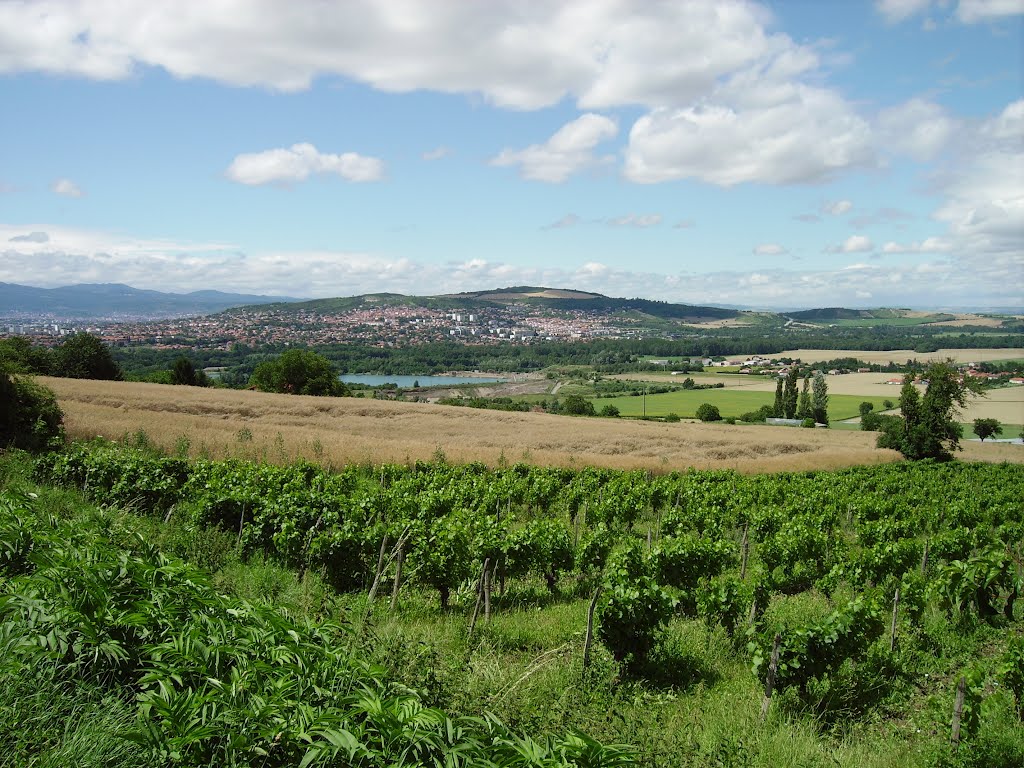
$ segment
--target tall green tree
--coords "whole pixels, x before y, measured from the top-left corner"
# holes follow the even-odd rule
[[[338,375],[329,360],[312,351],[295,349],[286,352],[276,358],[257,365],[250,380],[250,385],[261,391],[294,394],[333,396],[342,396],[348,394],[348,388],[338,379]]]
[[[108,380],[121,380],[123,377],[121,369],[114,359],[108,346],[100,339],[92,334],[81,332],[71,336],[55,350],[54,373],[58,376],[69,378]]]
[[[799,378],[799,368],[795,365],[790,368],[785,379],[783,398],[783,404],[784,418],[790,419],[794,419],[796,416],[798,401],[797,383]]]
[[[803,420],[811,417],[810,375],[804,377],[802,388],[799,399],[799,403],[796,414],[796,418]]]
[[[978,385],[968,377],[960,377],[952,361],[933,364],[922,374],[928,385],[923,396],[919,394],[909,373],[905,378],[900,397],[901,419],[889,422],[878,439],[877,446],[899,450],[906,458],[915,460],[929,458],[941,461],[952,460],[954,451],[959,450],[959,441],[962,436],[962,428],[959,423],[960,409],[965,408],[969,395],[980,392]]]
[[[777,379],[777,383],[774,402],[772,411],[773,411],[772,415],[777,418],[782,418],[784,415],[784,381],[781,377]]]
[[[824,374],[819,372],[814,375],[812,386],[811,409],[810,417],[818,423],[827,425],[829,423],[828,414],[828,404],[827,383]]]
[[[197,386],[209,386],[209,380],[204,372],[196,370],[192,362],[186,356],[181,356],[175,360],[170,372],[171,383],[176,385]]]

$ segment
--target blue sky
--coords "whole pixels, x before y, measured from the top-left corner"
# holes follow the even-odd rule
[[[773,307],[845,306],[1024,307],[1024,0],[774,0],[770,2],[617,0],[538,2],[446,0],[254,1],[0,2],[0,281],[51,287],[80,282],[118,282],[170,291],[205,289],[313,297],[385,291],[426,294],[531,284],[678,301]]]

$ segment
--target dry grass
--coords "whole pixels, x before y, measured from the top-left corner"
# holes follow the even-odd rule
[[[1002,327],[1004,320],[1000,318],[988,317],[966,314],[955,315],[953,320],[944,321],[929,323],[930,326],[966,327],[970,326],[994,328],[998,328]]]
[[[963,421],[971,422],[978,418],[994,418],[1005,424],[1024,424],[1024,385],[988,390],[984,398],[978,397],[972,398],[963,412]]]
[[[1020,348],[997,349],[993,348],[981,348],[977,349],[941,349],[933,353],[919,353],[912,350],[877,351],[804,349],[788,350],[770,355],[777,358],[787,357],[798,358],[808,364],[816,362],[849,357],[858,359],[871,363],[903,363],[909,359],[915,359],[919,361],[942,361],[949,359],[964,363],[1019,359],[1024,358],[1024,349]]]
[[[141,429],[162,448],[172,450],[180,439],[187,438],[192,455],[202,453],[215,457],[245,456],[283,463],[299,457],[336,465],[357,462],[403,462],[434,457],[441,450],[451,462],[480,461],[493,465],[523,461],[543,465],[643,468],[659,471],[688,468],[733,468],[745,472],[827,469],[897,460],[898,454],[874,448],[874,435],[860,432],[682,423],[676,424],[564,417],[532,413],[508,413],[414,403],[401,403],[352,398],[321,398],[147,384],[40,379],[56,392],[71,436],[81,438],[101,435],[115,440]]]
[[[973,437],[969,430],[965,430],[964,437],[960,444],[963,451],[956,454],[958,459],[966,461],[982,461],[996,463],[1004,462],[1015,463],[1024,463],[1024,446],[1017,444],[985,442],[979,442],[969,439]],[[1013,435],[1004,435],[1004,437],[1013,437]]]

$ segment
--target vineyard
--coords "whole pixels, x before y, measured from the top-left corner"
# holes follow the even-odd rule
[[[0,506],[0,684],[0,738],[13,746],[0,763],[45,764],[47,734],[31,734],[32,713],[10,691],[81,689],[80,709],[114,701],[108,727],[126,764],[411,766],[1024,765],[1024,635],[1020,597],[1024,584],[1024,466],[904,463],[829,472],[746,476],[727,471],[672,473],[423,462],[341,468],[175,458],[100,441],[41,456],[29,469],[8,457]]]

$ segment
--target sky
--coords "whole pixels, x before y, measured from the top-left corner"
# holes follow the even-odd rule
[[[0,281],[47,287],[104,281],[175,292],[206,289],[310,298],[388,292],[422,295],[532,284],[689,303],[775,308],[822,307],[990,308],[1024,306],[1024,0],[338,0],[35,0],[0,0]]]

